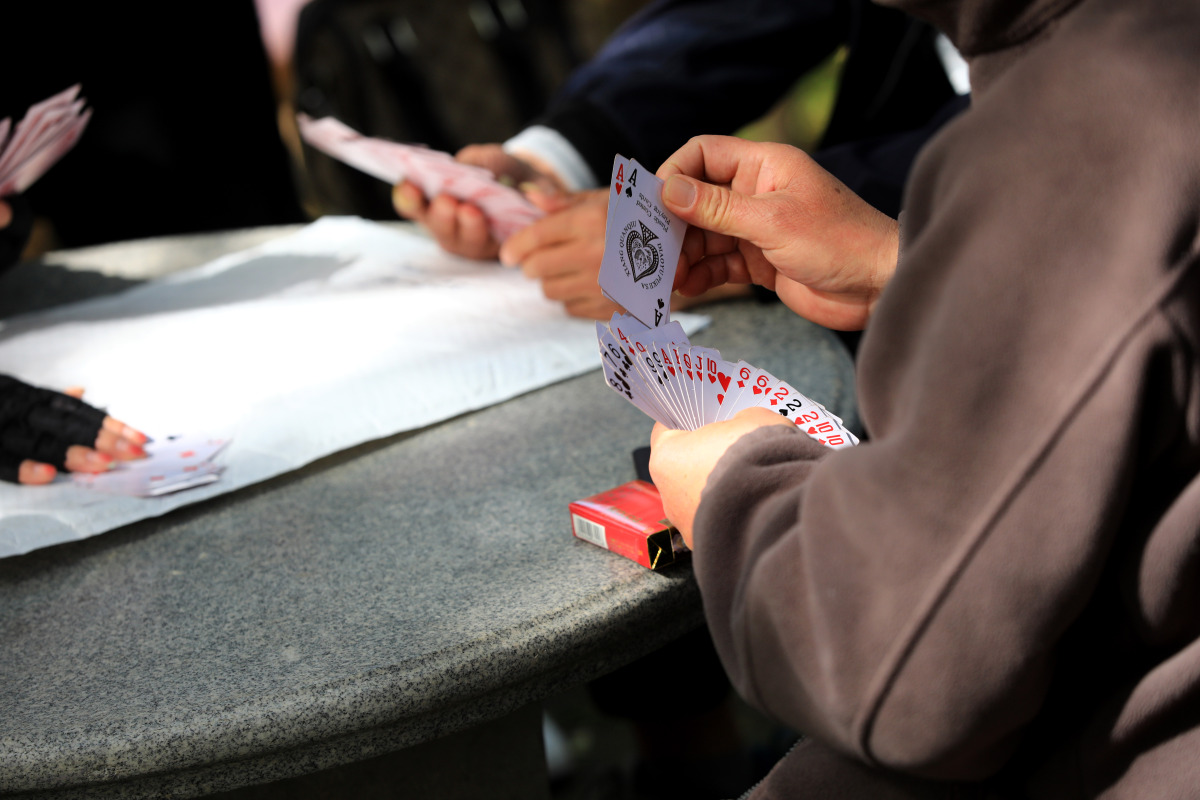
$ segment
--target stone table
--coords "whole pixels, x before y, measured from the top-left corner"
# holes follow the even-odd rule
[[[572,537],[567,503],[634,478],[631,451],[647,443],[652,422],[604,386],[599,370],[447,422],[354,448],[275,479],[98,536],[0,561],[0,794],[53,798],[222,797],[547,797],[539,700],[631,661],[702,624],[699,594],[687,563],[656,573]],[[1,315],[112,290],[291,231],[286,228],[122,243],[54,255],[0,277]],[[780,306],[740,301],[709,307],[714,322],[694,340],[769,369],[855,424],[852,363],[833,335],[803,322]]]

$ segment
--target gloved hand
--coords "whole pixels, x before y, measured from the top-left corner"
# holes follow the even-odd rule
[[[55,391],[31,386],[11,376],[0,375],[0,480],[30,484],[50,482],[58,470],[101,472],[107,470],[113,461],[144,457],[146,436],[76,397]]]

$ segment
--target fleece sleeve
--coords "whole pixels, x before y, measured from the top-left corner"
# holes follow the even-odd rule
[[[901,263],[864,337],[859,364],[860,410],[871,439],[855,449],[824,454],[798,432],[776,428],[749,433],[725,454],[704,490],[695,523],[695,565],[713,638],[734,683],[747,698],[803,731],[863,761],[931,777],[975,780],[998,770],[1044,702],[1063,635],[1091,601],[1117,537],[1136,526],[1130,499],[1139,468],[1170,440],[1179,422],[1177,389],[1195,344],[1181,345],[1161,309],[1195,281],[1198,155],[1181,132],[1196,129],[1196,103],[1172,95],[1143,52],[1128,60],[1140,68],[1111,69],[1115,48],[1080,46],[1061,59],[1035,52],[1030,69],[1015,67],[945,129],[920,158],[908,191]]]

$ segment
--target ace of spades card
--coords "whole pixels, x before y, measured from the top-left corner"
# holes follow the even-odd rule
[[[618,156],[614,164],[605,239],[606,245],[599,275],[599,284],[604,294],[650,328],[656,328],[670,322],[669,303],[686,224],[663,206],[661,198],[663,182],[636,161]]]

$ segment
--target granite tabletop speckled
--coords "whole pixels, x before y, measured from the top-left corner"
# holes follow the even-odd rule
[[[607,390],[599,370],[439,425],[360,446],[271,481],[86,540],[0,561],[0,793],[46,792],[85,797],[89,787],[109,786],[106,796],[140,796],[155,788],[182,797],[292,776],[416,744],[490,719],[613,669],[697,626],[701,620],[700,598],[686,563],[659,574],[571,537],[568,502],[634,478],[631,450],[648,442],[651,420]],[[852,363],[833,335],[805,323],[780,306],[740,301],[707,308],[713,323],[693,340],[773,371],[854,424]],[[80,293],[118,288],[132,278],[91,273],[89,290],[78,290],[76,278],[115,253],[101,248],[86,258],[20,266],[5,290],[6,302],[42,305]],[[216,255],[184,238],[165,247],[191,249],[193,262],[171,261],[180,268]],[[253,243],[231,236],[229,247]]]

